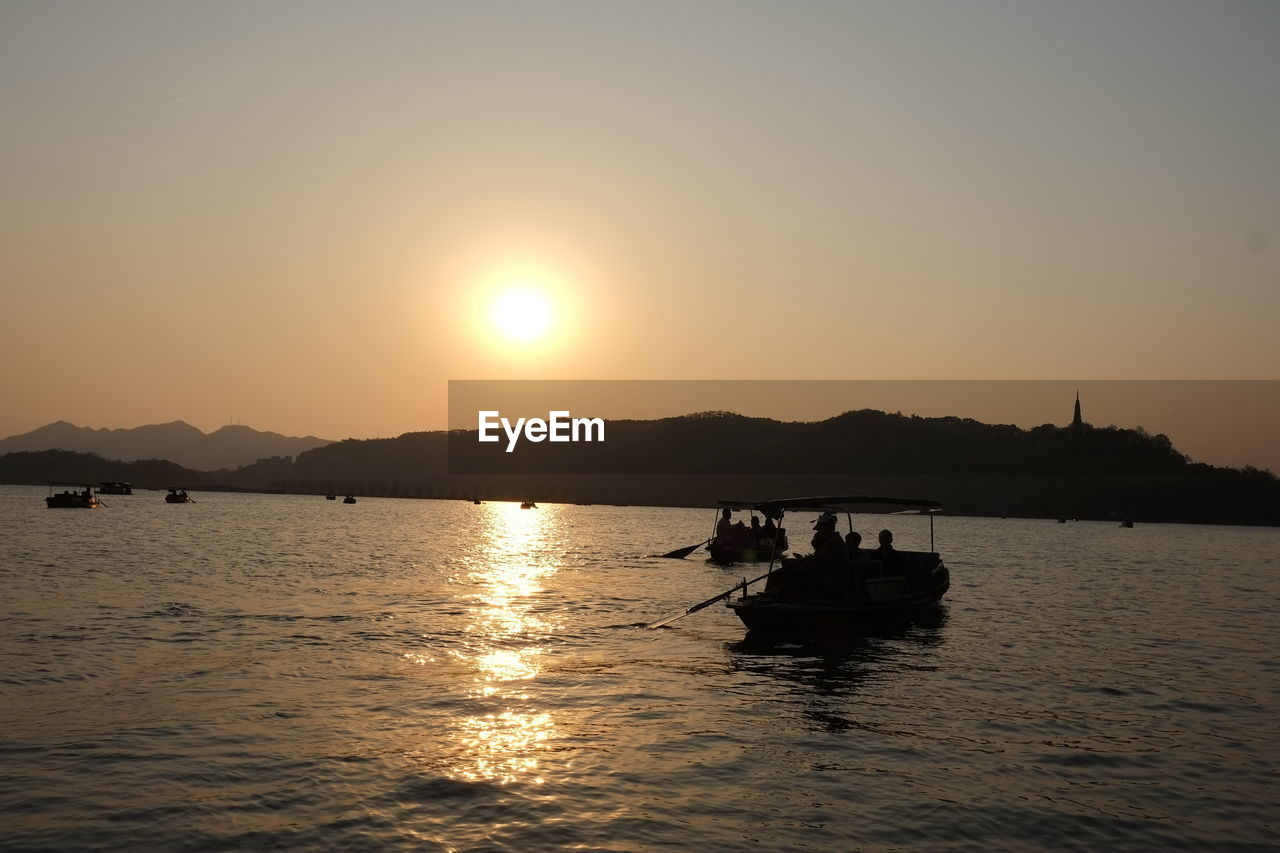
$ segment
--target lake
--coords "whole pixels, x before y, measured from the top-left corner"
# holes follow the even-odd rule
[[[43,488],[0,486],[0,848],[7,850],[1011,850],[1280,850],[1277,731],[1280,714],[1280,533],[1277,529],[937,517],[935,536],[953,580],[941,614],[924,624],[823,649],[750,640],[734,614],[718,604],[655,631],[641,627],[763,572],[764,567],[645,557],[706,539],[714,511],[649,508],[360,499],[354,506],[315,497],[194,493],[195,504],[165,505],[161,491],[108,497],[100,510],[46,510]],[[929,522],[920,516],[854,516],[866,540],[887,525],[903,549],[928,549]],[[809,514],[786,519],[794,547],[809,541]]]

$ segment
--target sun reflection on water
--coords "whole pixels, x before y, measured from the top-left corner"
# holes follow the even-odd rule
[[[551,556],[557,512],[552,508],[522,510],[515,503],[489,503],[478,509],[479,545],[467,579],[475,586],[466,632],[469,640],[456,654],[462,664],[475,668],[471,698],[487,710],[458,719],[455,733],[456,757],[449,773],[459,779],[507,784],[519,781],[542,784],[538,757],[544,742],[555,735],[554,720],[549,712],[533,706],[531,688],[540,673],[543,650],[541,640],[553,627],[534,612],[543,581],[558,569]]]
[[[540,743],[554,735],[554,726],[550,714],[545,712],[531,713],[505,711],[498,714],[470,717],[463,720],[461,740],[471,760],[469,765],[456,767],[454,771],[458,777],[471,781],[486,781],[504,784],[520,781],[542,784],[545,780],[537,774],[538,765],[537,751]]]

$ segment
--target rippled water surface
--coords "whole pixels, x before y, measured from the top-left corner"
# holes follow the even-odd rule
[[[40,489],[0,486],[0,848],[69,850],[650,850],[1280,850],[1277,737],[1280,714],[1280,530],[938,518],[935,539],[954,578],[944,611],[928,624],[823,649],[753,642],[730,611],[717,604],[657,631],[636,627],[710,597],[762,568],[644,557],[703,540],[713,520],[709,511],[655,509],[362,499],[353,507],[315,497],[195,494],[196,504],[168,506],[156,492],[110,497],[102,510],[45,510]],[[863,534],[891,525],[902,548],[928,548],[925,519],[860,517]],[[807,524],[792,518],[793,542],[807,541]]]

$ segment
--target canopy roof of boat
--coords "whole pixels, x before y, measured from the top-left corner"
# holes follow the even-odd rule
[[[942,505],[937,501],[922,499],[881,496],[858,496],[836,495],[753,501],[720,500],[717,505],[722,508],[755,510],[776,518],[782,511],[836,511],[848,513],[858,511],[872,511],[868,507],[897,507],[896,511],[911,509],[935,512],[941,511]]]

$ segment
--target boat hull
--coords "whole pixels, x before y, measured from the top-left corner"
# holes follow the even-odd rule
[[[737,615],[751,633],[808,638],[875,631],[909,622],[915,617],[940,607],[942,595],[930,593],[904,601],[871,606],[854,606],[802,601],[783,602],[764,595],[750,595],[726,603]]]
[[[758,547],[754,546],[724,545],[713,541],[707,547],[712,561],[722,563],[755,562],[768,562],[774,557],[774,547],[772,543],[762,544]],[[780,558],[786,550],[788,545],[784,536],[777,544],[777,554]]]
[[[852,565],[862,569],[858,574],[859,580],[846,586],[854,592],[842,598],[819,599],[811,595],[787,595],[785,584],[772,588],[768,584],[764,593],[747,595],[725,603],[751,632],[801,637],[811,637],[879,630],[885,627],[909,622],[916,616],[937,609],[950,584],[949,573],[936,554],[906,554],[901,561],[903,565],[917,564],[916,570],[903,575],[868,574],[867,569],[880,566],[879,562],[857,561]]]
[[[97,508],[100,504],[97,498],[92,496],[87,498],[78,494],[67,495],[62,493],[46,497],[47,508]]]

